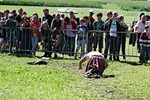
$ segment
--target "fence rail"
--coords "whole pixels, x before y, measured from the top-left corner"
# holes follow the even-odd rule
[[[90,30],[89,33],[92,33],[91,37],[87,34],[83,35],[84,41],[81,42],[77,41],[77,35],[80,35],[78,34],[83,32],[79,31],[78,31],[75,37],[70,37],[62,33],[64,32],[60,30],[56,30],[55,32],[49,31],[51,32],[42,31],[40,28],[40,37],[36,38],[33,37],[36,37],[36,34],[34,34],[35,36],[31,36],[31,31],[30,33],[31,28],[30,27],[26,28],[22,27],[13,28],[5,27],[0,28],[0,29],[4,39],[4,43],[2,47],[2,51],[4,52],[8,52],[12,54],[21,54],[23,55],[32,54],[36,52],[43,52],[48,55],[51,56],[52,52],[53,54],[58,56],[58,54],[65,55],[73,56],[77,54],[83,56],[83,55],[91,50],[92,50],[94,43],[96,43],[96,51],[100,51],[99,50],[98,44],[102,44],[101,42],[103,42],[103,51],[102,53],[105,55],[112,55],[109,52],[110,47],[109,46],[107,51],[106,48],[106,47],[109,43],[110,46],[110,41],[106,31],[98,30]],[[119,34],[125,34],[125,39],[124,37],[125,46],[121,49],[125,49],[125,54],[124,56],[129,57],[139,57],[139,53],[137,51],[135,43],[137,35],[132,32],[126,31],[128,32],[116,32]],[[122,35],[120,35],[116,37],[117,41],[115,45],[113,45],[119,49],[119,50],[118,56],[123,56],[123,54],[119,51],[123,51],[118,48],[121,48],[122,46],[121,42],[122,44]],[[80,49],[76,51],[77,47],[77,44],[78,46],[82,47],[77,49]],[[135,36],[134,37],[132,41],[131,36]],[[77,30],[73,30],[71,31],[75,31]],[[119,38],[119,42],[118,40]],[[119,47],[118,46],[119,43]]]

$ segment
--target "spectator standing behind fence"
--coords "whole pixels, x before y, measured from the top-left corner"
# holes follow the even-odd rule
[[[123,61],[126,61],[126,56],[125,58],[126,53],[125,55],[126,41],[126,36],[128,28],[128,27],[124,21],[124,16],[120,16],[118,17],[119,23],[119,24],[117,36],[117,59],[115,60],[120,61],[119,57],[120,49],[121,47],[122,49]]]
[[[78,32],[77,41],[76,51],[75,52],[77,53],[81,46],[81,53],[80,58],[83,57],[84,54],[86,49],[85,50],[85,46],[87,42],[87,37],[88,31],[89,31],[87,26],[83,23],[85,23],[85,20],[83,19],[81,20],[80,21],[80,25],[77,26],[77,34]],[[77,54],[75,54],[75,60],[77,58]]]
[[[87,43],[86,49],[86,53],[90,52],[91,50],[92,52],[92,37],[93,39],[92,34],[93,36],[92,32],[88,32],[87,35],[87,39],[86,43],[87,41],[86,45]],[[88,30],[90,30],[91,26],[90,28],[89,17],[88,16],[84,16],[83,18],[85,22],[84,25],[87,26]]]
[[[110,47],[110,39],[109,28],[110,30],[109,25],[105,25],[105,35],[106,33],[105,38],[105,45],[104,54],[104,58],[107,59],[108,54],[108,50],[111,50],[109,49]],[[112,11],[108,11],[107,14],[107,18],[105,22],[107,22],[111,17],[112,19]]]
[[[33,56],[36,56],[36,49],[38,45],[38,42],[40,37],[40,33],[39,29],[40,27],[40,23],[37,16],[35,14],[33,17],[32,15],[31,22],[31,36],[32,46],[32,50]]]
[[[134,28],[134,33],[137,34],[138,38],[137,39],[137,49],[140,54],[140,49],[139,40],[141,33],[144,32],[145,26],[146,25],[150,25],[150,21],[146,21],[146,19],[145,15],[142,15],[141,18],[141,20],[137,22]]]
[[[11,12],[9,10],[5,10],[4,13],[4,20],[7,21],[8,19],[8,14]]]
[[[21,37],[22,35],[21,40],[21,54],[26,55],[30,55],[31,52],[30,52],[32,45],[31,47],[31,42],[30,29],[30,24],[29,20],[28,20],[26,15],[23,15],[22,18],[21,27],[22,31],[21,29],[22,33]]]
[[[62,31],[63,27],[63,22],[60,18],[60,14],[57,14],[55,18],[53,19],[51,24],[52,34],[52,38],[54,42],[53,51],[54,49],[54,58],[57,58],[57,52],[63,51],[62,50],[64,40],[63,42],[63,37],[62,33],[63,35]]]
[[[90,26],[89,30],[93,30],[93,23],[95,20],[93,16],[94,16],[94,10],[91,9],[89,12],[89,17],[88,15],[89,19],[89,26]],[[88,51],[87,49],[88,52],[92,51],[93,39],[93,32],[89,32],[88,35]]]
[[[1,52],[1,48],[4,42],[4,37],[3,28],[2,28],[4,24],[4,23],[1,19],[0,22],[0,54]]]
[[[20,47],[21,44],[22,46],[22,41],[21,43],[22,39],[21,41],[22,37],[22,31],[20,29],[22,21],[23,9],[21,7],[18,11],[18,15],[14,16],[16,18],[14,18],[17,22],[19,28],[18,28],[16,36],[17,38],[17,44],[16,42],[17,46],[16,44],[17,52],[18,53],[20,53],[20,51],[18,51]]]
[[[103,32],[95,32],[94,35],[94,44],[93,49],[95,52],[97,48],[97,44],[98,44],[98,48],[100,53],[102,53],[103,43]],[[100,31],[104,29],[104,21],[102,19],[103,14],[101,12],[97,14],[97,21],[96,19],[93,23],[94,30],[100,30]]]
[[[67,16],[64,20],[64,25],[63,30],[65,37],[65,43],[62,50],[62,56],[61,56],[63,59],[65,50],[68,54],[68,58],[70,58],[74,52],[74,48],[76,48],[74,46],[75,42],[75,38],[76,32],[75,34],[77,26],[74,20],[72,20],[68,17]]]
[[[55,18],[53,16],[49,14],[49,9],[46,8],[46,9],[43,9],[43,14],[45,15],[42,17],[42,22],[45,22],[46,21],[47,22],[50,29],[51,29],[51,23],[52,23],[53,18]],[[43,56],[48,56],[51,57],[52,54],[52,49],[51,49],[51,52],[45,52],[45,54]],[[49,47],[52,46],[51,44],[48,44],[49,45]],[[51,47],[51,48],[53,48]],[[49,48],[50,49],[50,48]]]
[[[150,37],[149,26],[147,25],[146,24],[144,32],[141,33],[139,40],[140,46],[141,46],[141,50],[139,60],[140,58],[139,63],[143,64],[145,62],[146,64],[149,59],[150,53]]]
[[[52,33],[49,26],[47,21],[43,21],[41,28],[41,30],[42,42],[44,53],[45,51],[44,57],[50,57],[51,59],[51,53],[52,55],[51,51],[52,53]]]
[[[106,25],[109,25],[109,29],[110,39],[110,60],[115,60],[114,61],[116,60],[117,46],[117,33],[119,24],[118,19],[118,14],[116,11],[114,12],[113,13],[112,19],[111,17],[108,21],[105,22]],[[112,58],[113,55],[113,59]]]
[[[15,39],[16,35],[17,22],[13,20],[13,14],[8,14],[8,20],[7,20],[5,25],[7,28],[7,33],[8,35],[7,36],[9,48],[9,54],[8,52],[9,55],[12,54],[12,47],[16,45],[15,44],[16,40],[15,41],[16,37]]]
[[[130,46],[132,43],[132,46],[135,46],[136,40],[136,34],[131,33],[133,34],[130,35],[129,42]],[[131,26],[131,32],[133,32],[136,30],[134,28],[135,26],[138,21],[137,21],[134,19]],[[139,14],[139,20],[141,20],[142,15],[144,15],[146,14],[142,12],[142,13]],[[138,51],[138,48],[137,49]]]

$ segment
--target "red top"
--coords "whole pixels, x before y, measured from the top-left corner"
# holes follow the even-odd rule
[[[40,29],[40,23],[38,22],[33,22],[35,21],[31,22],[31,28],[35,28],[38,28],[34,31],[34,29],[32,29],[31,30],[31,37],[33,37],[34,33],[35,32],[36,33],[37,37],[40,37],[40,33],[39,29],[38,29],[39,27]]]
[[[76,30],[77,26],[77,25],[74,20],[70,19],[70,23],[72,27],[73,30]],[[67,24],[68,23],[64,22],[64,28],[63,26],[64,34],[66,34],[66,28]],[[77,32],[72,32],[75,34]]]
[[[89,16],[90,21],[92,24],[95,20],[92,16]]]

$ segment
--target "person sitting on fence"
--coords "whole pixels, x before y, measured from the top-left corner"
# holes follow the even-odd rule
[[[82,63],[84,63],[87,59],[88,61],[88,62],[86,66],[85,75],[88,77],[99,77],[103,75],[104,70],[108,67],[108,63],[107,62],[101,53],[96,51],[92,51],[87,54],[82,58],[81,59],[79,62],[79,69],[82,69]]]
[[[145,26],[145,31],[141,33],[143,34],[140,35],[139,43],[140,43],[141,50],[139,60],[140,58],[139,63],[143,64],[145,62],[146,64],[149,59],[150,53],[150,30],[149,32],[150,29],[148,25]]]
[[[80,25],[77,26],[78,35],[77,40],[77,44],[76,51],[75,52],[77,53],[81,46],[81,53],[80,58],[84,55],[85,51],[85,45],[87,42],[87,36],[88,28],[85,24],[84,26],[85,20],[83,19],[81,20],[80,21]],[[77,58],[77,54],[75,54],[75,60]]]
[[[43,57],[50,57],[51,59],[52,51],[52,36],[51,38],[52,32],[51,34],[50,28],[47,21],[44,21],[42,24],[41,31],[42,41],[43,49],[45,53]]]

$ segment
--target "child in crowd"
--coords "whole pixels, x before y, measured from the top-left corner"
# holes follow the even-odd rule
[[[42,40],[43,44],[42,42],[44,53],[45,51],[44,57],[51,57],[52,53],[50,52],[46,52],[48,51],[52,51],[52,40],[51,36],[52,34],[50,30],[50,28],[47,21],[43,21],[41,28],[41,32]]]
[[[142,32],[142,35],[141,33],[139,41],[141,49],[140,54],[140,58],[138,59],[140,59],[139,63],[143,64],[145,62],[146,64],[149,59],[150,51],[150,32],[149,34],[150,30],[149,32],[149,26],[147,25],[146,24],[144,32]]]
[[[88,28],[85,24],[84,25],[85,21],[83,18],[81,21],[80,19],[80,25],[77,26],[78,35],[77,39],[77,43],[76,52],[77,53],[81,46],[81,53],[80,57],[82,57],[84,55],[85,49],[85,45],[87,41],[86,42],[87,36]],[[75,58],[76,60],[77,55],[76,53]]]

